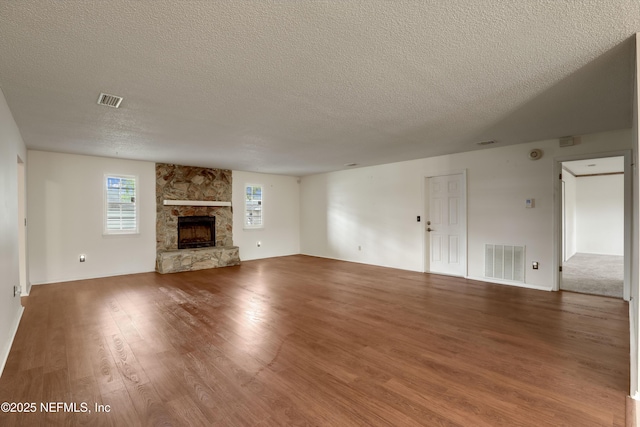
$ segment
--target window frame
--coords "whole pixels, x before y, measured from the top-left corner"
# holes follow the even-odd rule
[[[103,236],[132,235],[139,234],[140,219],[139,210],[139,179],[137,175],[131,175],[111,173],[104,174],[102,183],[103,187]],[[134,203],[133,201],[135,216],[135,229],[108,229],[108,211],[109,207],[108,196],[108,178],[129,179],[134,181]]]
[[[264,185],[262,184],[245,183],[243,190],[244,203],[243,218],[243,229],[251,230],[254,229],[263,229],[265,224],[264,207]],[[250,201],[247,197],[247,188],[251,187],[253,188],[260,187],[260,198],[259,202],[261,214],[261,222],[259,225],[247,224],[248,210],[249,207],[248,202]]]

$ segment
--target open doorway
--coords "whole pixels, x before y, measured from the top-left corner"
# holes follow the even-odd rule
[[[560,289],[568,291],[621,298],[625,296],[625,156],[613,156],[561,162],[562,171],[561,180],[562,201],[561,225],[562,231]]]

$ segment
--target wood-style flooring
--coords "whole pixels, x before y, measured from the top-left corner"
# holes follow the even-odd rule
[[[629,371],[628,303],[617,299],[564,292],[546,292],[303,256],[293,256],[246,262],[240,266],[167,275],[150,273],[38,286],[32,290],[0,384],[0,402],[37,403],[36,413],[0,413],[0,426],[101,425],[283,426],[288,425],[337,426],[624,426]],[[85,405],[91,412],[42,411],[40,405],[47,402],[75,403],[78,411]],[[111,412],[94,412],[97,403]]]

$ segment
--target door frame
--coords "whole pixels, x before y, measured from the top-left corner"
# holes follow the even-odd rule
[[[30,291],[28,280],[27,250],[26,195],[26,162],[19,156],[17,156],[17,178],[18,186],[17,190],[18,194],[18,222],[16,225],[18,228],[18,247],[19,269],[19,277],[20,295],[27,296]]]
[[[632,223],[632,155],[631,150],[621,150],[606,152],[554,157],[554,196],[553,200],[554,206],[554,234],[553,257],[554,281],[552,291],[559,291],[562,277],[560,269],[563,263],[562,238],[564,231],[562,213],[562,190],[561,183],[562,163],[567,161],[594,159],[612,157],[624,157],[624,259],[623,264],[624,274],[623,297],[625,301],[630,301],[631,279]]]
[[[455,277],[468,277],[468,223],[467,219],[468,213],[467,171],[466,168],[461,170],[456,170],[435,174],[424,175],[422,179],[422,205],[421,230],[423,234],[422,244],[423,248],[422,254],[423,270],[424,273],[447,275],[443,273],[431,273],[429,260],[430,254],[429,234],[426,230],[426,221],[428,220],[429,206],[429,192],[428,179],[437,177],[462,174],[462,198],[464,202],[464,208],[461,216],[461,220],[463,243],[461,250],[463,257],[463,267],[462,276],[455,275]]]

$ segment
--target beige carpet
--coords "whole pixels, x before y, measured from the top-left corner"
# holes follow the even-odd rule
[[[563,264],[563,268],[561,289],[576,292],[623,298],[623,256],[602,255],[592,254],[578,253]]]

